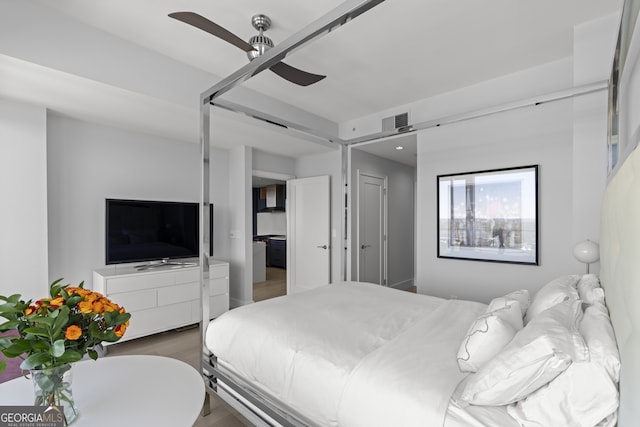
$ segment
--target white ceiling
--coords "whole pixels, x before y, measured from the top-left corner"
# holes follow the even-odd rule
[[[295,86],[270,72],[264,72],[247,81],[244,86],[337,123],[361,117],[572,55],[573,25],[620,11],[623,0],[547,0],[525,1],[501,0],[387,0],[346,25],[297,51],[286,59],[287,64],[312,72],[327,75],[327,79],[308,87]],[[250,23],[250,17],[259,12],[271,17],[273,24],[267,34],[277,44],[340,4],[341,0],[308,1],[274,0],[263,2],[252,0],[92,0],[21,0],[50,8],[99,29],[217,76],[225,77],[246,64],[246,54],[239,49],[209,34],[168,17],[168,13],[179,11],[194,11],[214,21],[245,40],[256,33]],[[293,156],[309,153],[318,148],[296,151],[291,148],[292,142],[282,135],[253,130],[252,138],[264,139],[260,148]],[[106,89],[86,81],[82,88],[87,107],[75,96],[73,109],[60,105],[48,106],[65,114],[82,116],[72,111],[91,109],[92,92]],[[14,90],[0,86],[0,96],[36,102],[33,98],[44,98],[43,91],[17,90],[26,73],[16,73]],[[163,122],[168,136],[192,131],[189,140],[198,132],[197,117],[177,109],[186,115],[182,123]],[[123,127],[135,127],[136,112],[125,115]],[[97,110],[95,115],[114,118],[106,124],[118,125],[116,117]],[[19,66],[0,52],[0,64]],[[231,126],[233,133],[244,127],[236,124]]]

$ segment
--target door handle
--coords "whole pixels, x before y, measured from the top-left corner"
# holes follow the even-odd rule
[[[362,244],[361,247],[361,249],[364,249],[368,247],[371,247],[371,245],[366,245]]]
[[[328,247],[327,245],[320,245],[318,246],[317,247],[317,248],[321,248],[326,250]]]

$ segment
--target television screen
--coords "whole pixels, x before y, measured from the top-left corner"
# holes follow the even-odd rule
[[[123,263],[199,257],[199,203],[106,199],[106,265]]]

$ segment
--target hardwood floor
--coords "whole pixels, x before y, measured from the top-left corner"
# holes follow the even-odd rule
[[[253,298],[255,302],[279,296],[286,295],[286,270],[284,269],[272,267],[266,267],[266,281],[254,283],[253,288]]]

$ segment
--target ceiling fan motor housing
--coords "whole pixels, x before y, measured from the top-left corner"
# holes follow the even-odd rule
[[[268,37],[261,34],[251,37],[248,42],[248,43],[253,46],[255,50],[247,52],[247,57],[251,60],[255,59],[263,54],[268,50],[274,46],[273,41]]]
[[[260,32],[259,34],[250,38],[248,43],[254,47],[254,51],[247,52],[247,55],[250,61],[262,55],[270,48],[274,47],[273,41],[267,36],[263,35],[263,31],[267,31],[271,25],[271,19],[267,16],[263,14],[257,14],[250,19],[253,27]]]

